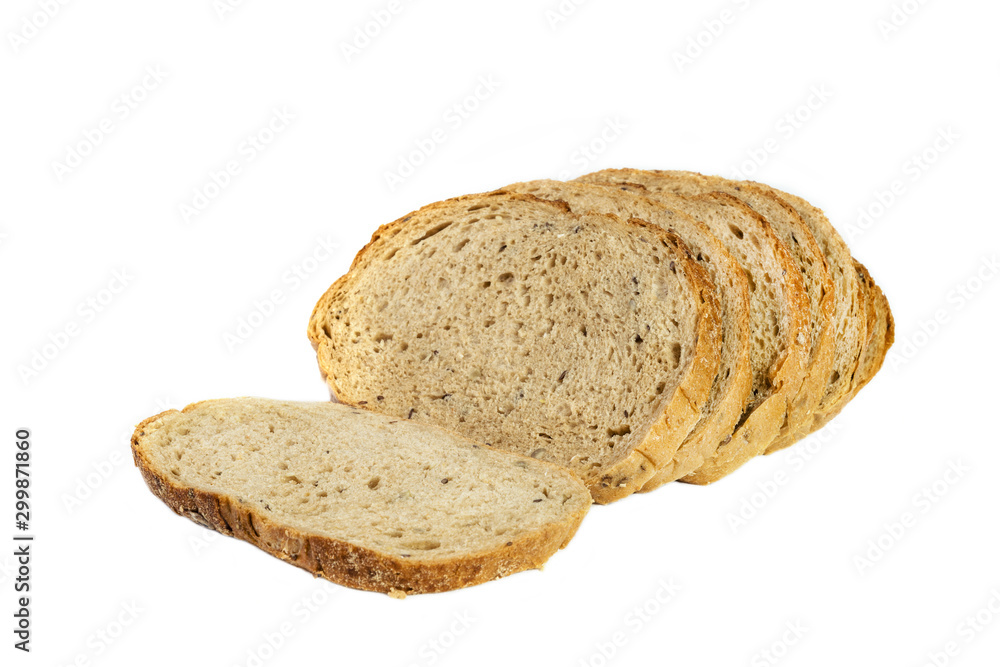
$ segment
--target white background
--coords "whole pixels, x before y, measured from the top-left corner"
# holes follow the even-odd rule
[[[3,387],[0,537],[7,546],[13,530],[13,430],[26,425],[33,432],[33,653],[12,650],[12,547],[1,547],[3,664],[394,665],[765,665],[924,664],[987,665],[1000,655],[1000,534],[996,421],[998,292],[995,266],[1000,239],[995,202],[999,118],[996,2],[906,2],[893,27],[891,0],[658,2],[590,0],[555,20],[558,1],[486,3],[439,0],[407,1],[371,42],[348,58],[343,49],[387,3],[248,2],[220,12],[221,3],[68,2],[47,19],[32,0],[7,0],[0,20],[0,245]],[[172,514],[146,490],[128,455],[133,424],[150,414],[205,398],[246,395],[323,400],[328,397],[304,331],[312,305],[377,227],[431,201],[527,179],[576,175],[611,166],[690,169],[756,178],[802,195],[825,209],[890,298],[898,328],[897,343],[883,371],[828,430],[787,452],[755,461],[708,489],[677,484],[592,511],[570,547],[553,557],[546,568],[464,591],[397,600],[323,584],[244,543],[216,536]],[[443,142],[394,188],[385,178],[438,128]],[[267,127],[276,110],[295,116],[256,153],[244,142]],[[241,171],[223,188],[212,188],[212,176],[233,159]],[[237,344],[226,341],[248,317],[258,324]],[[212,198],[195,216],[182,214],[207,189]],[[464,118],[451,107],[479,95]]]

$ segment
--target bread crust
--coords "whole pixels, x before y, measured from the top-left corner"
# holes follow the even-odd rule
[[[701,299],[696,326],[695,349],[683,379],[672,395],[664,399],[658,416],[650,426],[646,435],[633,449],[602,469],[600,475],[584,480],[596,503],[605,504],[619,500],[640,489],[655,474],[657,462],[668,462],[700,415],[701,406],[707,398],[719,366],[719,311],[711,278],[696,262],[684,243],[677,235],[649,222],[637,219],[622,220],[614,216],[602,215],[609,221],[646,232],[661,240],[677,252],[693,288]],[[358,271],[366,267],[374,253],[384,245],[384,239],[393,237],[416,215],[426,216],[438,209],[462,203],[489,201],[495,199],[529,202],[558,210],[564,214],[579,218],[565,202],[544,200],[532,195],[498,191],[464,196],[431,204],[378,228],[370,240],[356,256],[349,271],[335,282],[319,300],[311,316],[307,331],[316,353],[321,373],[337,401],[373,410],[342,392],[331,379],[333,359],[324,329],[325,318],[334,300],[345,291]]]
[[[869,339],[852,382],[851,399],[872,379],[880,368],[886,352],[894,337],[894,327],[886,298],[866,267],[855,258],[854,263],[859,280],[865,289],[868,307]]]
[[[134,462],[152,493],[177,514],[215,531],[249,543],[282,560],[332,582],[353,588],[390,594],[394,596],[439,592],[477,585],[521,571],[540,568],[553,553],[566,546],[575,534],[586,513],[586,509],[574,513],[563,520],[517,537],[502,547],[465,556],[442,559],[404,559],[345,541],[302,531],[273,520],[257,507],[231,495],[207,491],[176,483],[158,472],[143,450],[143,441],[169,415],[192,410],[206,401],[186,406],[183,411],[169,410],[142,421],[135,429],[131,441]]]

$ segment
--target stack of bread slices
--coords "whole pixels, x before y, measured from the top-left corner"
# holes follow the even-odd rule
[[[876,374],[893,339],[893,322],[886,298],[820,210],[801,199],[765,185],[685,172],[620,169],[596,172],[571,182],[535,181],[433,204],[380,228],[344,275],[317,304],[308,329],[322,370],[337,401],[413,420],[445,426],[482,443],[567,467],[584,480],[597,503],[606,503],[677,480],[704,485],[719,480],[756,456],[785,448],[828,422]]]
[[[358,588],[403,594],[459,588],[539,565],[572,537],[592,500],[603,505],[675,480],[709,485],[756,457],[786,448],[831,420],[878,371],[893,340],[893,320],[886,298],[821,211],[802,199],[759,183],[735,181],[688,172],[621,169],[596,172],[571,182],[533,181],[431,204],[378,229],[345,274],[320,298],[307,329],[332,396],[342,405],[285,403],[255,399],[206,402],[154,417],[140,425],[133,440],[134,455],[151,489],[178,513],[242,539],[324,577]]]

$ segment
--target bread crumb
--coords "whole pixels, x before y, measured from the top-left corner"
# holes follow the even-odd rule
[[[406,599],[407,595],[404,591],[397,589],[391,589],[387,595],[391,598],[401,600]]]

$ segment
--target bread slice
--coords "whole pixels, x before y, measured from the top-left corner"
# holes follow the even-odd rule
[[[895,328],[894,321],[888,301],[880,287],[876,283],[870,273],[864,265],[855,260],[855,265],[861,282],[867,290],[869,302],[873,305],[874,315],[869,342],[862,357],[851,394],[852,399],[875,375],[881,368],[885,358],[894,341]]]
[[[832,323],[836,342],[834,353],[834,363],[824,396],[816,407],[812,424],[807,423],[800,431],[800,435],[805,435],[817,428],[819,423],[824,423],[825,415],[839,411],[850,399],[861,360],[872,334],[868,324],[866,291],[858,275],[854,261],[846,244],[822,211],[802,198],[763,184],[754,184],[778,196],[794,208],[809,228],[824,254],[834,283],[835,297]]]
[[[308,330],[321,368],[336,399],[400,417],[439,424],[495,447],[558,463],[578,473],[601,504],[623,498],[641,487],[660,465],[667,464],[699,417],[719,367],[718,311],[713,284],[678,237],[647,222],[597,215],[576,215],[564,204],[547,202],[529,195],[494,192],[435,203],[380,228],[355,259],[350,271],[332,286],[316,305]]]
[[[806,374],[810,340],[809,305],[801,274],[787,249],[764,218],[738,199],[723,193],[713,193],[689,197],[675,195],[658,186],[658,176],[653,172],[634,170],[607,170],[581,177],[582,182],[609,183],[638,191],[670,207],[680,209],[707,225],[726,248],[741,264],[750,282],[751,356],[754,382],[750,399],[734,433],[720,444],[714,456],[695,472],[682,479],[687,482],[702,484],[714,482],[731,473],[752,458],[763,453],[778,434],[787,417],[789,401],[797,394]]]
[[[893,317],[887,299],[866,268],[855,259],[855,264],[859,279],[866,293],[869,306],[869,321],[872,334],[869,338],[869,342],[863,353],[849,394],[831,409],[817,414],[808,431],[803,432],[803,436],[820,429],[840,413],[843,408],[866,386],[880,369],[889,350],[894,342],[895,327]]]
[[[753,382],[750,362],[749,301],[748,281],[740,265],[705,225],[676,209],[671,209],[646,197],[611,186],[548,180],[539,180],[506,186],[502,190],[526,193],[548,200],[564,201],[576,213],[610,213],[622,218],[636,217],[651,222],[680,236],[713,281],[720,308],[721,364],[708,399],[703,406],[700,419],[684,440],[670,462],[657,466],[657,472],[641,489],[645,492],[694,472],[715,452],[720,442],[731,434],[745,407]]]
[[[717,176],[710,176],[688,171],[653,171],[656,175],[656,186],[674,194],[692,196],[715,191],[727,193],[741,200],[765,218],[791,254],[802,274],[803,281],[809,300],[810,328],[810,353],[806,376],[797,394],[790,402],[787,419],[768,451],[784,448],[796,441],[803,425],[812,421],[812,414],[824,396],[834,362],[833,355],[836,342],[831,321],[834,309],[835,295],[833,283],[823,253],[808,227],[792,206],[771,192],[753,183],[734,181]]]
[[[202,402],[151,417],[138,425],[132,440],[133,457],[151,491],[178,514],[224,534],[244,540],[285,561],[338,584],[396,595],[435,592],[470,586],[539,566],[570,541],[592,502],[586,488],[569,472],[548,463],[485,448],[443,429],[330,403],[302,403],[246,398]]]

